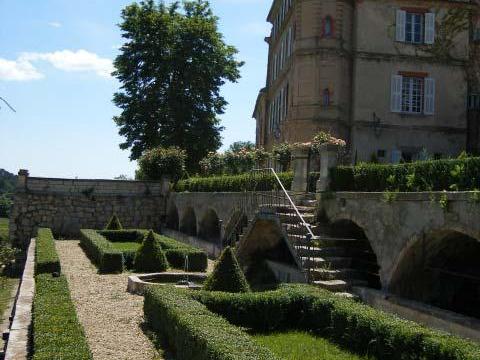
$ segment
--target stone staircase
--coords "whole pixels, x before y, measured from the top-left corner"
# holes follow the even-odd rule
[[[377,287],[378,277],[378,269],[373,251],[369,248],[368,241],[358,238],[335,236],[336,230],[326,221],[319,221],[316,211],[316,203],[315,194],[302,194],[293,197],[296,206],[303,218],[309,225],[314,236],[309,247],[306,239],[307,229],[298,225],[299,219],[292,207],[288,206],[275,206],[274,211],[278,217],[305,270],[310,271],[310,281],[318,287],[350,297],[354,296],[349,293],[353,286],[362,286]],[[250,226],[250,222],[243,225],[239,232],[239,240],[244,236],[246,227]]]
[[[316,213],[316,203],[315,194],[307,194],[295,197],[295,203],[304,220],[311,225],[311,229],[314,235],[311,247],[307,246],[306,236],[307,230],[301,227],[293,226],[292,222],[296,221],[292,210],[286,207],[277,209],[277,214],[280,218],[283,226],[294,246],[303,264],[304,268],[309,269],[312,283],[318,287],[349,296],[349,292],[353,286],[370,286],[375,287],[378,280],[378,269],[375,256],[369,247],[368,242],[362,239],[335,236],[335,231],[328,222],[318,220]]]

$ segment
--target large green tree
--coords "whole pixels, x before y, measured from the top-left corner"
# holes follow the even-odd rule
[[[169,5],[149,0],[127,6],[122,12],[122,21],[119,25],[125,42],[114,62],[115,70],[113,74],[121,83],[121,88],[114,96],[114,103],[123,111],[113,119],[120,128],[119,134],[125,137],[125,142],[119,145],[123,149],[131,149],[130,159],[137,160],[146,150],[159,146],[177,146],[187,151],[187,171],[197,171],[198,163],[208,152],[218,149],[221,144],[220,133],[222,129],[218,115],[223,113],[227,102],[220,94],[220,88],[226,81],[235,82],[240,78],[239,68],[244,64],[235,59],[236,49],[226,44],[217,26],[218,18],[214,16],[208,3],[202,0],[186,1]]]

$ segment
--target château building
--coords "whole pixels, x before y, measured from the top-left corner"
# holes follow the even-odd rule
[[[271,35],[265,39],[269,46],[267,84],[259,93],[253,115],[257,122],[256,135],[257,145],[268,149],[280,142],[307,142],[320,130],[329,131],[332,135],[347,140],[352,161],[368,161],[374,157],[382,162],[410,161],[421,158],[426,152],[434,157],[455,156],[467,148],[468,133],[478,131],[478,124],[469,124],[472,101],[476,101],[469,79],[468,70],[475,41],[480,41],[480,26],[472,15],[475,1],[416,0],[274,0],[267,19],[272,25]],[[472,133],[469,141],[475,143]]]

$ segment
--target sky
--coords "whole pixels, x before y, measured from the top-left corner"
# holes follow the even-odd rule
[[[112,178],[122,174],[133,178],[137,163],[129,161],[129,151],[118,149],[122,140],[112,119],[119,111],[112,102],[112,96],[119,86],[118,81],[109,75],[113,68],[112,61],[118,53],[122,40],[118,26],[121,10],[133,1],[115,0],[0,0],[0,95],[14,107],[15,113],[0,102],[0,167],[16,174],[19,169],[28,169],[31,176],[77,178]],[[215,14],[219,17],[219,27],[227,44],[233,45],[240,51],[236,58],[246,62],[241,69],[241,78],[237,83],[224,85],[221,92],[229,103],[224,114],[219,116],[225,129],[222,133],[223,149],[237,140],[255,140],[255,121],[251,117],[259,89],[265,85],[268,46],[264,41],[270,28],[265,19],[272,1],[266,0],[211,0],[211,5]]]

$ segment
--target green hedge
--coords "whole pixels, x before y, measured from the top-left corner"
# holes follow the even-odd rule
[[[61,267],[59,258],[56,251],[54,237],[50,229],[46,228],[40,228],[37,233],[35,253],[35,274],[61,272]]]
[[[80,232],[80,243],[87,255],[97,266],[100,273],[118,273],[123,271],[123,253],[113,248],[110,242],[103,236],[96,231],[91,229],[82,229]]]
[[[85,360],[93,358],[88,346],[83,329],[77,318],[74,304],[71,299],[66,278],[62,275],[59,277],[53,277],[49,274],[41,274],[36,276],[36,285],[33,308],[33,360],[49,360],[53,359],[74,360]]]
[[[363,164],[352,167],[341,166],[330,170],[331,182],[331,191],[364,191],[368,192],[383,191],[432,191],[455,190],[462,191],[480,189],[480,157],[473,158],[420,161],[412,163],[393,165],[371,164]]]
[[[223,316],[233,324],[259,331],[273,331],[285,329],[297,329],[313,331],[332,340],[361,355],[367,354],[383,360],[421,359],[426,360],[469,360],[480,359],[480,346],[471,342],[428,329],[413,322],[407,321],[352,300],[339,297],[329,292],[302,285],[286,285],[275,291],[256,293],[233,294],[212,292],[191,292],[191,296],[207,306],[209,310]]]
[[[188,296],[186,291],[167,286],[161,287],[151,287],[146,290],[144,302],[144,316],[151,329],[157,333],[174,350],[177,360],[274,360],[275,356],[267,349],[258,345],[244,332],[221,317],[211,312],[203,305]]]
[[[249,173],[245,174],[228,176],[198,177],[193,177],[189,179],[179,181],[175,187],[175,191],[179,192],[183,192],[187,191],[192,192],[237,192],[253,190],[262,190],[264,191],[271,190],[277,187],[277,182],[273,175],[261,175],[253,176]],[[282,183],[287,190],[291,189],[291,184],[293,180],[293,173],[289,172],[284,173],[279,173],[278,175]]]
[[[206,270],[208,265],[208,258],[206,253],[202,250],[168,237],[154,233],[155,237],[160,243],[164,251],[170,266],[179,269],[184,269],[185,256],[188,255],[189,259],[189,271],[195,271],[202,272]],[[107,231],[103,230],[97,232],[102,235],[112,242],[136,242],[141,243],[148,232],[148,230],[140,229],[128,229],[130,230]],[[124,252],[125,262],[128,269],[128,262],[133,259],[135,253],[128,252]]]

